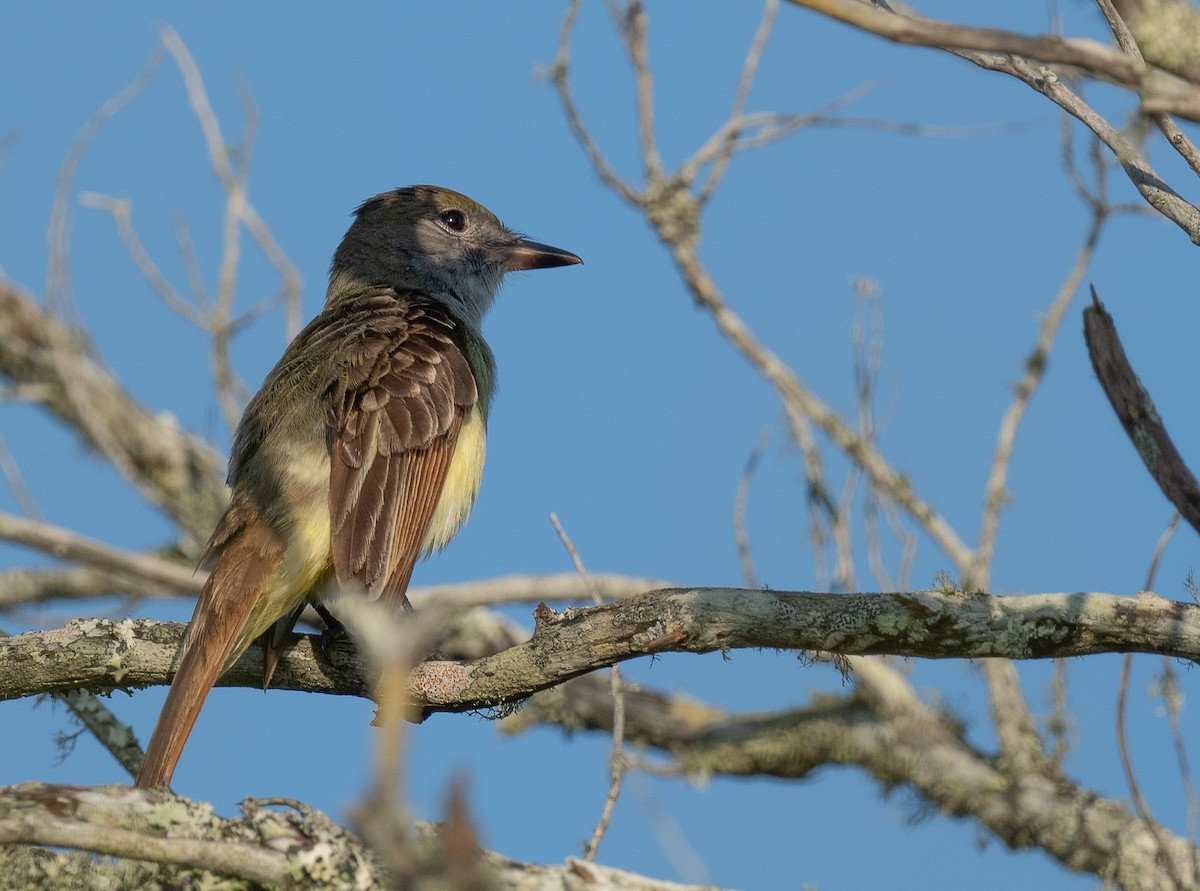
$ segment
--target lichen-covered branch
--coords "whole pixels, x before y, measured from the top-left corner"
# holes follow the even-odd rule
[[[831,652],[843,655],[889,654],[910,657],[1027,659],[1078,656],[1106,652],[1147,652],[1200,661],[1200,605],[1167,600],[1149,593],[1126,597],[1089,592],[1003,596],[931,590],[908,593],[844,595],[717,588],[655,590],[618,603],[557,613],[544,606],[536,610],[537,626],[532,637],[493,654],[460,662],[426,661],[411,674],[413,702],[431,711],[463,711],[514,702],[579,675],[632,658],[668,652],[703,653],[748,647]],[[33,632],[0,640],[0,700],[81,688],[99,692],[167,683],[183,626],[172,623],[89,620],[46,632]],[[350,695],[369,695],[368,682],[353,658],[318,665],[307,639],[299,639],[273,678],[274,687]],[[261,653],[254,647],[221,680],[227,686],[261,685]]]
[[[246,799],[239,817],[227,820],[213,815],[211,807],[162,793],[136,790],[127,786],[75,787],[28,783],[0,789],[0,871],[6,888],[83,887],[159,888],[188,887],[321,889],[325,891],[382,891],[396,886],[379,859],[362,841],[315,809],[294,802]],[[484,887],[530,891],[584,887],[597,891],[652,889],[659,891],[687,891],[691,886],[659,881],[572,858],[559,866],[523,863],[479,849],[474,838],[455,831],[453,819],[444,825],[418,824],[411,827],[412,844],[404,887],[416,889]],[[461,846],[469,844],[482,867],[475,878],[488,884],[463,884]]]

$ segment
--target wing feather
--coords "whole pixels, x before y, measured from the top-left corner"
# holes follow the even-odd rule
[[[364,329],[334,360],[339,375],[326,394],[326,416],[331,443],[330,508],[334,568],[342,587],[357,586],[395,606],[403,602],[407,585],[443,488],[465,415],[476,405],[479,395],[472,370],[456,336],[458,323],[433,302],[402,299],[397,295],[386,313],[376,305],[363,322]]]

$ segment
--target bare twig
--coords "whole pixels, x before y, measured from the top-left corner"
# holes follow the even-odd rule
[[[227,427],[233,429],[240,415],[244,389],[233,371],[229,356],[230,341],[237,329],[278,302],[279,295],[271,295],[241,317],[235,317],[236,283],[241,256],[240,235],[243,226],[284,281],[281,292],[286,302],[286,327],[289,338],[299,330],[300,278],[294,265],[288,260],[250,202],[247,193],[250,149],[257,122],[257,110],[244,89],[239,91],[244,113],[243,144],[235,147],[226,141],[210,101],[199,69],[183,41],[173,29],[165,26],[159,31],[162,45],[174,60],[183,78],[188,100],[206,143],[211,168],[226,196],[222,230],[222,251],[218,270],[216,296],[208,305],[201,325],[212,341],[211,357],[216,391]]]
[[[153,78],[162,59],[162,51],[157,46],[151,53],[142,70],[134,80],[101,106],[82,128],[60,168],[50,215],[50,222],[47,234],[47,278],[45,292],[46,304],[49,310],[67,318],[73,315],[68,264],[68,240],[70,224],[70,196],[75,172],[93,140],[105,124],[121,110],[137,98]]]
[[[128,198],[117,198],[91,192],[84,192],[78,197],[82,206],[108,213],[112,219],[119,237],[139,273],[153,289],[166,306],[188,322],[203,330],[208,328],[208,317],[182,296],[162,273],[145,248],[132,223],[132,205]]]
[[[762,431],[746,462],[736,488],[734,502],[732,521],[735,546],[737,551],[742,572],[743,583],[750,588],[756,588],[760,586],[755,572],[747,521],[747,506],[750,483],[770,437],[770,427]]]
[[[627,0],[623,6],[616,0],[605,0],[614,24],[622,37],[622,42],[628,54],[635,81],[638,133],[644,170],[644,176],[647,181],[657,181],[663,178],[663,164],[658,152],[655,127],[653,78],[648,60],[648,35],[645,8],[641,0]]]
[[[1171,146],[1177,151],[1195,173],[1200,174],[1200,151],[1192,141],[1167,113],[1160,112],[1149,115]],[[1110,0],[1096,0],[1108,23],[1118,44],[1124,52],[1141,64],[1144,60],[1141,51],[1134,36],[1122,16]]]
[[[1001,511],[1008,500],[1006,489],[1009,468],[1019,428],[1030,403],[1045,373],[1052,349],[1066,312],[1083,279],[1108,216],[1106,209],[1098,206],[1095,210],[1091,225],[1069,273],[1041,320],[1037,342],[1026,360],[1024,373],[1017,385],[1015,394],[1002,419],[986,486],[978,543],[970,565],[963,568],[963,585],[969,589],[988,586],[992,561],[994,556]]]
[[[778,11],[779,0],[766,0],[760,21],[744,60],[729,118],[730,123],[742,119],[752,84]],[[702,205],[708,201],[722,180],[733,156],[738,149],[737,140],[741,132],[733,128],[723,128],[726,136],[713,158],[709,173],[697,196],[698,202]]]
[[[1183,708],[1183,694],[1180,687],[1177,673],[1169,660],[1163,658],[1161,679],[1159,687],[1168,719],[1178,772],[1187,803],[1187,833],[1194,847],[1190,880],[1193,886],[1200,886],[1200,803],[1191,770],[1180,719]]]
[[[567,120],[602,179],[644,213],[672,254],[676,265],[696,302],[710,313],[722,334],[751,364],[775,390],[784,407],[791,434],[803,452],[811,506],[821,505],[835,522],[837,513],[829,495],[811,427],[815,425],[823,430],[848,457],[864,469],[872,485],[885,491],[898,505],[909,513],[957,565],[966,565],[971,553],[953,529],[932,506],[919,498],[907,479],[888,465],[875,448],[804,386],[794,372],[756,338],[747,325],[730,307],[703,266],[696,251],[701,206],[690,190],[692,183],[681,177],[681,172],[649,178],[640,193],[616,176],[583,124],[571,98],[568,73],[569,41],[577,7],[570,7],[560,37],[555,80]],[[644,39],[644,19],[637,30],[623,32],[626,39]],[[631,58],[644,58],[645,46],[627,48]],[[656,158],[642,158],[647,171],[655,169]],[[645,99],[639,91],[639,103]]]
[[[620,792],[625,770],[624,739],[625,714],[624,707],[624,694],[619,669],[613,664],[610,668],[610,691],[613,703],[612,738],[610,757],[610,782],[601,814],[585,847],[583,857],[585,861],[594,862],[601,843],[609,827]],[[551,512],[550,520],[569,555],[581,579],[587,587],[591,589],[587,571],[575,546],[555,514]],[[592,590],[592,598],[596,606],[601,606],[603,602],[598,593]]]
[[[1115,719],[1115,731],[1122,768],[1137,812],[1143,824],[1150,833],[1159,851],[1165,853],[1167,843],[1164,830],[1154,818],[1139,785],[1129,750],[1126,728],[1126,707],[1129,681],[1133,658],[1132,654],[1128,653],[1123,657],[1120,671]],[[1168,863],[1168,875],[1176,891],[1195,886],[1186,884],[1177,869],[1173,858],[1165,856],[1160,858]]]
[[[1123,771],[1138,814],[1154,839],[1159,851],[1165,853],[1167,844],[1163,830],[1154,818],[1141,790],[1129,750],[1126,728],[1126,711],[1130,675],[1132,667],[1132,654],[1127,653],[1122,660],[1122,665],[1119,677],[1115,718],[1117,743]],[[1176,511],[1157,541],[1148,567],[1144,590],[1152,590],[1157,570],[1164,550],[1175,530],[1180,514]],[[1175,889],[1196,887],[1194,882],[1186,883],[1170,858],[1165,856],[1161,858],[1169,864],[1169,874]],[[1193,855],[1193,874],[1198,861]],[[1181,762],[1186,766],[1186,758]]]
[[[1052,763],[1060,772],[1070,747],[1072,723],[1068,707],[1067,684],[1067,660],[1055,659],[1053,665],[1053,672],[1049,687],[1049,692],[1051,712],[1045,726],[1046,731],[1053,743],[1049,756]]]
[[[904,523],[887,493],[867,484],[863,497],[862,519],[868,566],[881,590],[907,590],[911,567],[916,553],[917,537]],[[855,386],[858,428],[860,435],[874,440],[876,436],[875,397],[882,365],[883,345],[883,320],[881,292],[877,284],[870,279],[858,278],[853,283],[855,314],[852,329],[853,371]],[[883,543],[879,519],[881,512],[891,533],[901,548],[894,577],[888,571],[883,558]]]
[[[21,509],[24,514],[35,519],[41,519],[41,513],[32,494],[26,486],[18,465],[2,436],[0,436],[0,472]]]
[[[57,526],[9,514],[0,513],[0,539],[26,545],[52,554],[62,559],[75,560],[97,568],[155,582],[176,591],[199,593],[206,575],[148,555],[129,552],[98,542]]]
[[[1146,580],[1143,587],[1143,591],[1152,591],[1156,574],[1163,554],[1168,543],[1173,536],[1180,518],[1179,511],[1175,511],[1157,542],[1148,568]]]
[[[587,156],[592,166],[603,182],[628,202],[637,204],[637,193],[613,169],[587,129],[583,125],[581,116],[573,98],[568,75],[571,38],[582,0],[570,0],[560,28],[556,57],[552,78],[569,128]]]
[[[1193,120],[1200,119],[1200,86],[1188,84],[1122,51],[1089,41],[1046,35],[1031,37],[1001,30],[961,26],[916,16],[903,15],[855,0],[790,0],[794,3],[891,40],[940,48],[982,67],[1018,78],[1082,122],[1109,147],[1145,201],[1184,230],[1193,243],[1200,244],[1200,210],[1164,183],[1139,149],[1076,94],[1050,65],[1066,65],[1137,90],[1147,114],[1175,113]],[[1176,126],[1166,123],[1163,131],[1171,145],[1200,170],[1200,159]]]
[[[927,46],[962,54],[1006,54],[1035,60],[1044,65],[1056,64],[1079,68],[1136,92],[1147,110],[1170,112],[1195,120],[1200,108],[1200,88],[1118,50],[1093,41],[1045,35],[1030,36],[1008,31],[959,25],[912,15],[904,15],[856,0],[789,0],[793,3],[898,43]]]

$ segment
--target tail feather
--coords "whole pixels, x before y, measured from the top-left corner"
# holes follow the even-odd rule
[[[210,690],[218,678],[247,648],[252,640],[247,624],[284,552],[280,537],[261,520],[245,526],[223,544],[219,558],[200,596],[183,642],[179,665],[149,744],[135,784],[141,788],[165,788],[169,786],[175,767]]]

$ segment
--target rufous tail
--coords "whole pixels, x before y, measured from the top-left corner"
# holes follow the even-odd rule
[[[165,788],[169,786],[178,760],[210,690],[220,675],[250,645],[245,633],[247,622],[282,554],[282,547],[275,533],[260,521],[244,528],[223,546],[218,560],[201,594],[183,642],[179,665],[135,782],[139,788]]]

